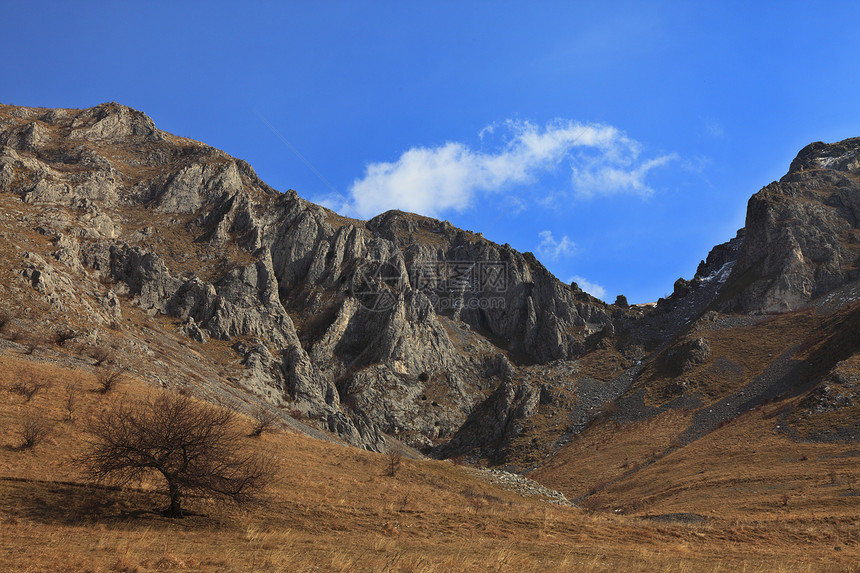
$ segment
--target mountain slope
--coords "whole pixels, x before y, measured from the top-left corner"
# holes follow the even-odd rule
[[[379,451],[403,444],[440,457],[456,456],[533,471],[568,450],[577,438],[611,423],[624,427],[680,412],[663,451],[688,447],[726,423],[772,400],[793,400],[777,424],[803,438],[857,440],[855,302],[858,297],[858,138],[831,145],[815,143],[802,150],[784,178],[751,197],[746,227],[732,240],[713,249],[691,280],[678,279],[672,295],[652,306],[608,305],[556,279],[532,256],[433,219],[392,210],[366,222],[348,219],[299,198],[295,191],[277,192],[260,180],[248,164],[200,143],[159,131],[145,114],[111,102],[84,111],[0,106],[0,231],[3,240],[0,294],[13,311],[6,327],[18,344],[65,334],[86,348],[111,347],[116,361],[150,383],[182,388],[247,409],[259,401],[279,409],[284,420],[303,431]]]
[[[853,571],[860,555],[859,527],[847,493],[851,493],[845,475],[852,460],[844,457],[833,485],[826,475],[805,474],[815,480],[805,498],[795,494],[784,508],[779,492],[769,491],[759,501],[766,511],[740,516],[709,513],[705,521],[689,515],[636,516],[589,513],[579,508],[553,505],[521,488],[509,490],[510,476],[434,460],[402,460],[395,475],[389,475],[389,457],[277,430],[244,439],[249,447],[278,461],[282,467],[268,489],[266,503],[246,509],[219,505],[205,497],[189,496],[187,516],[180,520],[164,518],[158,511],[167,496],[158,492],[159,481],[147,479],[118,488],[91,483],[69,459],[85,446],[85,420],[103,407],[146,396],[152,388],[130,375],[107,395],[96,392],[98,368],[82,362],[68,369],[49,363],[53,355],[43,347],[33,356],[18,351],[0,338],[0,388],[7,388],[23,375],[36,382],[55,382],[28,400],[11,392],[0,405],[0,568],[10,571],[69,572],[166,571],[225,572],[408,571],[433,572],[494,570],[503,572],[665,570],[724,571],[726,567],[749,571]],[[21,413],[38,413],[55,422],[45,440],[27,451],[17,448]],[[76,391],[71,421],[67,417],[67,383]],[[819,491],[828,505],[814,506],[815,516],[810,518],[809,504]],[[706,477],[726,488],[726,480],[713,469]],[[808,445],[804,452],[837,453],[833,444],[825,450]],[[680,504],[664,499],[663,504],[676,510]],[[748,481],[744,499],[754,498]],[[252,420],[240,420],[248,431]],[[794,468],[810,462],[793,461]]]
[[[533,258],[441,222],[393,211],[367,222],[349,220],[299,198],[293,191],[279,194],[260,181],[247,164],[199,143],[160,132],[144,114],[116,104],[104,104],[88,110],[49,110],[6,106],[0,109],[0,186],[5,200],[38,207],[9,222],[10,228],[35,230],[48,239],[34,251],[17,244],[25,261],[9,261],[56,312],[78,317],[89,336],[98,338],[105,325],[116,324],[128,304],[150,315],[179,319],[178,331],[205,345],[211,339],[230,341],[246,369],[238,383],[268,400],[316,420],[353,443],[378,450],[384,445],[383,431],[425,448],[451,434],[494,385],[492,371],[508,354],[525,363],[570,358],[583,353],[588,336],[612,328],[606,305],[556,280]],[[77,295],[96,283],[109,286],[92,297]]]

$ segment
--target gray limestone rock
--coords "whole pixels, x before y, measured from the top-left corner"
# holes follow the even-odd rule
[[[310,359],[307,353],[296,343],[283,350],[281,358],[281,366],[285,379],[285,387],[291,398],[298,403],[299,408],[307,412],[318,413],[338,408],[340,402],[337,390],[328,378],[321,374]]]
[[[179,318],[180,332],[204,345],[208,338],[240,340],[236,348],[245,369],[240,386],[270,402],[295,409],[359,446],[380,450],[386,433],[427,451],[500,453],[541,400],[554,405],[566,402],[550,385],[516,381],[517,369],[576,359],[589,349],[618,345],[636,359],[671,340],[706,309],[766,312],[796,308],[857,276],[860,197],[857,181],[859,140],[812,145],[800,152],[788,175],[751,198],[745,232],[710,253],[692,280],[678,280],[674,294],[649,311],[630,306],[620,295],[612,307],[553,277],[531,253],[521,253],[434,219],[392,210],[368,221],[350,220],[301,199],[293,190],[280,194],[263,183],[246,163],[207,146],[160,132],[145,114],[110,102],[88,110],[45,110],[9,108],[0,121],[0,189],[40,208],[43,234],[55,236],[51,262],[32,257],[21,271],[33,289],[61,305],[70,276],[111,284],[94,306],[109,320],[121,319],[120,296],[147,312]],[[707,341],[699,338],[672,347],[670,360],[682,372],[708,357]],[[195,249],[161,244],[163,225],[172,225],[193,237]]]
[[[489,388],[513,377],[513,364],[497,350],[471,357],[453,343],[441,319],[451,320],[458,330],[505,341],[505,349],[530,362],[572,357],[582,352],[587,336],[613,327],[603,304],[557,281],[531,254],[521,254],[440,221],[393,211],[367,222],[347,220],[299,198],[294,191],[279,194],[260,181],[248,164],[208,147],[166,136],[143,114],[112,102],[88,110],[31,110],[19,107],[0,132],[0,184],[19,193],[26,202],[58,210],[44,225],[56,235],[54,257],[72,272],[93,274],[112,288],[100,303],[110,321],[121,318],[119,296],[153,314],[164,314],[183,320],[179,331],[196,340],[254,337],[276,352],[249,351],[242,357],[248,373],[241,383],[255,392],[322,419],[355,440],[367,438],[377,445],[380,431],[389,431],[420,447],[430,447],[455,432]],[[206,280],[171,269],[171,260],[152,246],[160,241],[160,229],[152,225],[124,235],[123,208],[147,209],[188,221],[185,227],[214,248],[237,249],[250,255],[254,262],[234,265]],[[52,289],[50,268],[34,267],[27,278],[46,293]],[[497,356],[488,371],[486,357]]]
[[[163,140],[163,135],[156,128],[152,120],[142,112],[114,103],[106,103],[81,112],[76,115],[71,123],[71,131],[69,138],[90,141],[106,141],[135,137],[140,137],[147,141],[157,142]],[[42,118],[50,121],[51,117],[46,115]]]
[[[731,293],[722,298],[721,307],[726,310],[745,312],[776,312],[796,309],[809,305],[813,299],[860,277],[855,267],[860,251],[857,245],[860,226],[860,184],[857,180],[860,137],[831,145],[815,143],[803,149],[792,163],[789,173],[780,180],[765,187],[749,200],[745,237],[726,289]]]
[[[193,317],[189,316],[182,322],[177,330],[179,333],[200,343],[204,343],[208,341],[208,337],[203,330],[202,331],[195,322]]]
[[[100,301],[102,305],[107,312],[109,317],[112,321],[117,322],[122,319],[122,312],[120,300],[112,290],[108,290]]]
[[[482,403],[476,407],[474,411],[449,442],[437,448],[434,454],[441,457],[450,457],[467,454],[471,457],[488,457],[497,461],[504,459],[504,451],[507,445],[522,432],[521,421],[531,416],[536,410],[540,401],[541,391],[528,382],[517,383],[505,381]]]

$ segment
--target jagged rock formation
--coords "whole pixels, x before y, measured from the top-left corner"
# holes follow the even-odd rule
[[[581,355],[587,336],[613,327],[605,304],[557,281],[530,253],[522,254],[436,220],[393,211],[366,222],[349,220],[299,198],[295,192],[277,193],[260,180],[246,163],[207,146],[158,131],[147,115],[117,104],[104,104],[88,110],[50,110],[4,106],[0,115],[0,190],[18,195],[23,202],[56,210],[57,217],[46,217],[43,232],[56,236],[57,260],[70,270],[96,275],[102,282],[113,284],[109,321],[122,315],[115,297],[126,298],[140,309],[181,320],[177,331],[196,341],[246,339],[234,347],[247,369],[242,383],[250,390],[322,421],[328,428],[372,449],[383,447],[383,431],[425,448],[454,432],[488,391],[486,367],[499,350],[478,334],[503,342],[502,349],[529,363]],[[163,229],[144,222],[161,214],[203,246],[196,257],[167,242]],[[62,283],[51,265],[39,259],[29,265],[26,277],[39,292],[54,296]],[[456,349],[449,336],[451,330],[475,331],[472,353]]]
[[[145,114],[111,102],[82,111],[0,106],[0,199],[7,208],[0,221],[14,231],[2,237],[15,285],[0,287],[0,295],[15,303],[26,289],[51,311],[50,319],[84,323],[80,338],[96,345],[121,338],[129,352],[140,353],[153,368],[137,371],[160,385],[178,367],[202,386],[237,387],[353,444],[380,451],[392,437],[438,456],[462,455],[506,464],[514,455],[531,465],[551,455],[597,419],[640,420],[673,407],[696,407],[722,394],[701,381],[715,373],[742,387],[743,376],[755,377],[757,396],[772,396],[771,387],[790,388],[784,376],[773,386],[766,374],[793,370],[775,366],[748,373],[710,332],[754,326],[755,315],[799,308],[826,299],[834,307],[857,300],[860,140],[810,145],[799,154],[785,177],[752,196],[746,226],[734,239],[713,249],[691,280],[677,279],[672,295],[654,305],[630,305],[622,295],[611,306],[557,280],[529,253],[521,253],[445,222],[394,210],[367,221],[352,220],[264,184],[248,164],[200,143],[159,131]],[[194,372],[206,351],[216,347],[232,357],[207,378]],[[829,412],[829,395],[854,401],[851,386],[845,391],[820,389],[805,407],[814,412]],[[158,353],[149,345],[179,336],[193,349]],[[835,366],[817,354],[821,367],[803,380],[821,379]],[[735,413],[749,402],[740,390],[728,410]],[[794,346],[777,350],[787,365],[799,350]],[[720,420],[704,412],[702,427],[715,427]],[[854,350],[837,353],[844,366]],[[831,375],[828,388],[849,377]],[[645,403],[650,395],[667,398],[660,403]]]
[[[657,359],[657,367],[671,376],[678,376],[692,369],[695,365],[703,363],[710,356],[710,349],[706,339],[700,337],[679,344],[671,348]]]
[[[753,195],[748,204],[745,238],[729,281],[730,285],[719,306],[724,310],[742,312],[779,312],[807,306],[816,298],[860,277],[857,266],[860,253],[860,159],[860,137],[829,145],[819,142],[806,146],[792,163],[787,175]]]
[[[506,380],[494,391],[492,395],[476,409],[453,439],[441,447],[437,453],[442,457],[449,457],[471,453],[476,445],[480,445],[482,456],[492,456],[494,464],[504,462],[504,447],[522,433],[522,421],[536,412],[540,397],[540,391],[528,382],[516,383]]]

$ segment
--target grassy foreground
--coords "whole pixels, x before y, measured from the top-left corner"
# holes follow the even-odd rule
[[[96,370],[68,369],[37,362],[11,352],[0,358],[0,567],[5,571],[87,571],[98,572],[197,571],[417,571],[691,571],[857,571],[860,560],[860,497],[845,497],[842,511],[791,511],[791,503],[782,511],[715,516],[698,525],[650,520],[641,516],[554,506],[491,486],[473,470],[447,462],[404,460],[394,476],[389,476],[386,456],[318,441],[294,433],[272,432],[248,440],[248,447],[258,448],[277,461],[279,469],[261,506],[242,509],[195,497],[186,505],[194,514],[182,519],[166,519],[156,511],[167,503],[155,480],[114,489],[87,483],[71,459],[82,447],[84,420],[116,399],[145,396],[147,387],[129,378],[109,394],[97,394]],[[39,414],[51,427],[45,440],[30,449],[20,449],[21,420]],[[21,378],[51,383],[27,399],[7,390]],[[72,421],[67,419],[68,386],[76,390]]]

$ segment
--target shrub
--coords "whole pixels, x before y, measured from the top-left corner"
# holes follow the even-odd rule
[[[0,333],[9,325],[10,325],[13,319],[13,315],[6,311],[0,311]]]
[[[65,343],[78,337],[79,335],[75,330],[68,328],[64,328],[66,329],[61,329],[55,332],[54,339],[55,343],[62,348],[65,344]]]
[[[113,357],[113,352],[111,348],[105,347],[96,347],[90,351],[90,357],[93,358],[95,366],[100,366],[107,362],[111,361]]]
[[[273,429],[275,423],[279,418],[278,414],[260,404],[255,410],[253,415],[254,425],[249,435],[251,437],[257,437],[261,436],[263,432]]]
[[[175,393],[161,392],[140,403],[121,402],[97,415],[89,425],[88,451],[78,460],[97,481],[110,480],[123,483],[154,473],[163,478],[171,505],[163,511],[164,516],[179,517],[183,514],[182,503],[187,493],[196,492],[240,503],[252,501],[272,472],[271,466],[256,455],[248,452],[236,428],[235,416],[231,411],[215,407]]]
[[[38,415],[31,413],[27,413],[23,418],[18,432],[21,440],[18,448],[22,450],[33,448],[44,440],[50,432],[51,428],[51,424],[44,418]]]
[[[78,390],[73,384],[70,383],[65,385],[65,394],[63,404],[64,408],[66,411],[66,420],[71,422],[74,421],[74,410],[76,405]]]
[[[123,369],[104,369],[99,371],[96,375],[98,386],[96,391],[101,394],[107,394],[117,386],[121,382],[124,371]]]
[[[32,374],[23,374],[17,379],[9,389],[10,392],[23,396],[26,402],[30,402],[37,392],[50,386],[49,383],[36,380]]]

